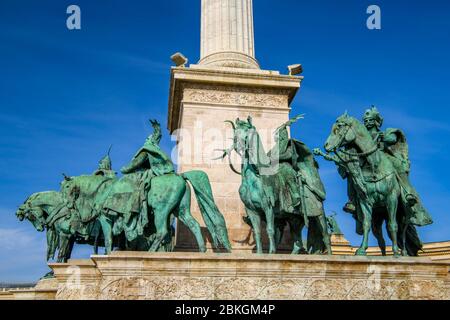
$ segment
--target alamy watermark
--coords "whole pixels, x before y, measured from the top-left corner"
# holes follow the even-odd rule
[[[370,15],[367,19],[366,25],[369,30],[380,30],[381,28],[381,8],[377,5],[370,5],[367,9],[366,13]]]
[[[70,5],[69,7],[68,5],[66,12],[69,16],[68,16],[66,21],[66,25],[69,30],[81,30],[81,10],[79,6],[77,5]]]
[[[81,30],[81,8],[77,5],[68,5],[66,12],[69,16],[68,16],[66,21],[66,25],[69,30]],[[366,12],[369,16],[366,21],[366,25],[369,30],[381,30],[381,8],[377,5],[371,5],[367,8]]]

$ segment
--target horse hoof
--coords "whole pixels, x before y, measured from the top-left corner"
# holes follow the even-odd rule
[[[367,255],[366,250],[365,250],[361,248],[360,248],[356,251],[355,255],[358,256],[365,256]]]

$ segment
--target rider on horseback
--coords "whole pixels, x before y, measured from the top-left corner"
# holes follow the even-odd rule
[[[294,152],[287,130],[288,125],[287,123],[278,128],[275,134],[275,139],[276,145],[269,151],[268,155],[270,158],[272,164],[285,163],[289,164],[294,170],[299,171],[295,163],[294,165]],[[294,208],[300,204],[301,200],[301,196],[299,188],[299,184],[295,175],[279,175],[286,180],[282,183],[286,188],[286,192],[283,192],[284,196],[282,199],[281,203],[287,205],[284,209],[288,212],[294,212]]]
[[[121,171],[123,174],[127,174],[149,170],[153,177],[175,172],[173,164],[170,158],[159,146],[162,135],[160,125],[157,120],[150,120],[153,127],[154,131],[146,140],[144,145],[134,156],[130,164],[122,168]]]
[[[311,203],[311,207],[303,208],[308,216],[317,216],[322,214],[322,207],[321,203],[325,200],[325,191],[318,172],[318,165],[308,147],[303,143],[295,139],[289,139],[287,127],[291,125],[303,116],[298,116],[285,123],[277,129],[275,137],[277,143],[268,154],[272,162],[276,161],[289,164],[296,171],[296,176],[288,176],[286,181],[288,189],[287,196],[288,194],[294,207],[300,203],[305,197],[309,199],[304,203],[308,205],[309,201],[319,203]],[[309,194],[315,197],[307,196]]]
[[[120,222],[115,224],[116,232],[123,228],[129,230],[127,238],[135,238],[138,234],[142,234],[144,228],[148,222],[147,207],[147,195],[150,189],[150,182],[153,177],[162,175],[174,172],[174,167],[169,157],[160,149],[159,144],[162,136],[160,125],[157,120],[150,120],[153,127],[154,131],[146,140],[144,144],[135,155],[130,163],[122,168],[121,171],[124,175],[112,188],[104,205],[105,208],[121,213],[124,216],[119,216]],[[134,214],[139,214],[139,218],[132,220]]]
[[[404,133],[399,129],[388,128],[384,132],[380,129],[383,123],[383,119],[376,107],[372,106],[371,108],[366,110],[363,117],[364,124],[374,140],[376,141],[380,149],[384,152],[394,165],[399,182],[402,188],[402,198],[404,198],[407,205],[411,207],[418,202],[418,197],[409,180],[410,163],[408,155],[408,147]],[[351,197],[344,207],[344,211],[351,213],[355,213],[355,206],[352,198]]]
[[[310,218],[317,218],[322,224],[323,233],[316,236],[309,236],[309,246],[308,250],[314,253],[321,252],[327,252],[331,255],[331,248],[330,239],[326,229],[326,223],[323,205],[326,195],[325,190],[318,172],[318,164],[309,148],[303,143],[295,139],[290,139],[287,128],[304,116],[300,115],[292,119],[285,123],[276,130],[275,136],[276,144],[268,154],[273,165],[274,162],[290,166],[296,174],[278,175],[285,180],[285,187],[280,195],[281,205],[284,202],[290,206],[284,209],[288,212],[294,212],[294,208],[299,207],[306,223],[308,227]],[[298,246],[303,247],[303,243]]]

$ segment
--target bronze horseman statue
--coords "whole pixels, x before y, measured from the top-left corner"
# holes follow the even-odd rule
[[[223,247],[227,252],[231,250],[224,218],[215,204],[208,176],[203,171],[193,171],[177,174],[169,157],[160,148],[161,133],[160,124],[152,119],[153,132],[138,151],[128,165],[122,168],[123,177],[117,177],[113,170],[109,153],[99,163],[99,167],[93,174],[74,177],[64,176],[60,191],[41,192],[31,195],[19,208],[16,214],[20,220],[28,219],[38,231],[47,231],[47,259],[52,259],[58,250],[58,262],[65,262],[70,256],[74,243],[87,243],[93,245],[96,254],[99,246],[104,246],[107,254],[115,247],[124,250],[173,251],[173,223],[175,216],[190,229],[195,236],[200,251],[205,252],[206,248],[199,224],[191,214],[190,207],[192,187],[206,226],[211,235],[214,247]]]
[[[432,219],[421,203],[419,196],[409,181],[410,164],[405,134],[399,129],[388,129],[381,131],[383,120],[377,108],[373,107],[365,111],[362,123],[346,114],[339,117],[333,126],[331,134],[325,144],[325,150],[335,155],[326,154],[318,149],[314,150],[315,154],[324,156],[325,159],[335,162],[342,177],[348,181],[348,192],[349,200],[344,207],[344,211],[351,213],[355,219],[357,233],[363,235],[363,242],[357,251],[357,255],[365,255],[368,245],[368,235],[371,228],[384,256],[386,252],[386,246],[382,231],[382,222],[387,221],[389,238],[391,238],[394,255],[404,255],[417,256],[423,245],[418,236],[415,226],[424,226],[432,223]]]
[[[235,150],[241,157],[241,171],[236,170],[230,161],[231,169],[242,177],[242,181],[239,191],[240,197],[244,204],[247,215],[246,219],[252,227],[256,243],[256,249],[258,253],[262,253],[261,229],[261,221],[265,221],[270,244],[269,253],[275,253],[280,242],[285,225],[289,224],[294,240],[293,254],[302,252],[331,254],[331,246],[323,206],[325,198],[325,191],[318,172],[318,165],[308,147],[300,141],[293,139],[289,139],[287,128],[303,116],[297,116],[277,129],[275,133],[276,144],[274,148],[266,154],[259,135],[250,117],[245,121],[238,119],[234,122],[228,121],[232,126],[234,131],[233,146],[224,152],[221,158],[227,157],[231,160],[230,153]],[[309,227],[307,248],[304,248],[301,232],[305,225]]]

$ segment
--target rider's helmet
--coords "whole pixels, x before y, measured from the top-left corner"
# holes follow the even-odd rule
[[[368,130],[375,126],[379,129],[381,127],[383,123],[383,119],[379,112],[375,106],[372,106],[372,107],[366,110],[363,117],[364,124]]]
[[[108,154],[102,158],[99,162],[98,170],[112,170],[112,162],[109,153],[111,152],[109,151],[108,150]]]

